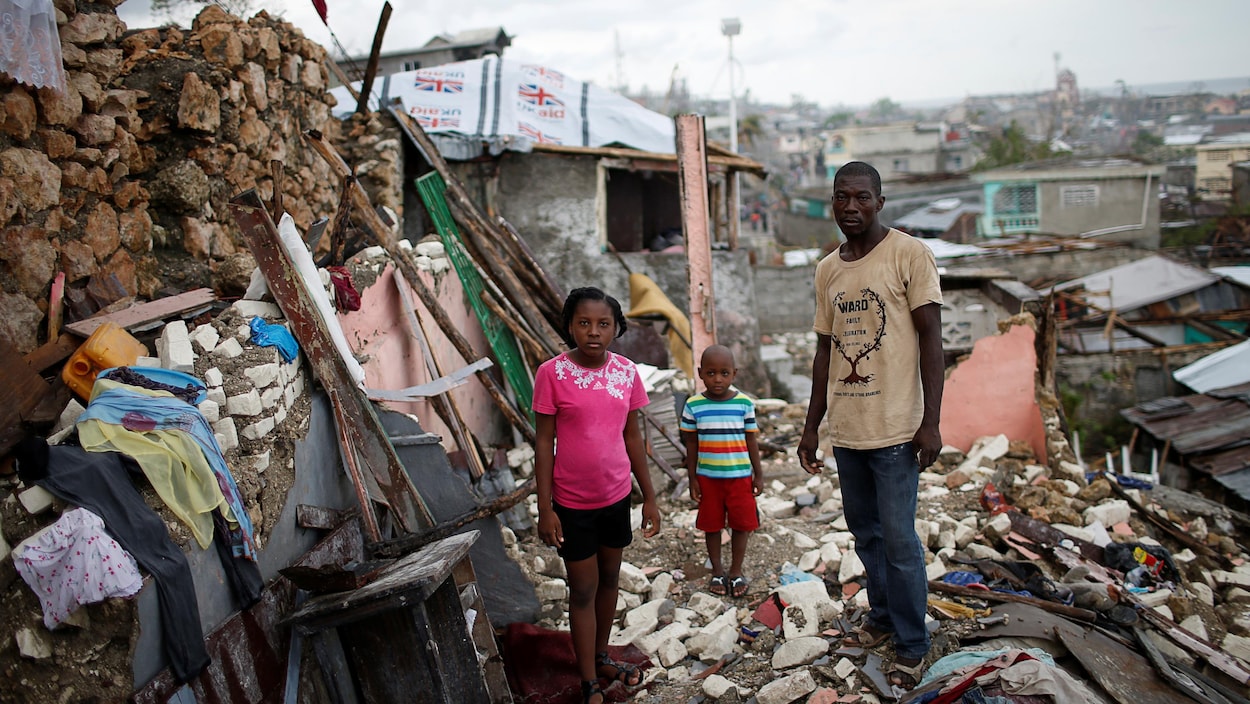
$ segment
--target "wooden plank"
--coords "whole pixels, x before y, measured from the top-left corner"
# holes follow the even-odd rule
[[[373,81],[377,72],[383,39],[392,11],[392,5],[385,1],[376,30],[360,92],[358,97],[356,114],[365,114],[369,112],[368,103]]]
[[[36,373],[41,373],[54,366],[64,361],[75,352],[82,342],[81,338],[72,334],[63,334],[24,356],[25,363]]]
[[[337,632],[331,629],[317,633],[312,636],[312,641],[324,683],[333,704],[357,704],[358,700],[350,669]]]
[[[60,334],[63,322],[63,307],[65,283],[65,273],[62,271],[57,273],[52,284],[49,301],[47,334],[49,340],[55,340]]]
[[[335,528],[350,516],[350,512],[307,504],[298,504],[296,510],[296,518],[297,524],[300,528],[311,529],[331,530]]]
[[[65,325],[63,329],[86,339],[104,322],[113,322],[126,329],[131,330],[146,324],[205,307],[217,300],[215,293],[209,288],[200,288],[173,296],[136,305],[117,312],[96,316]]]
[[[28,434],[21,422],[27,420],[44,399],[52,395],[52,389],[25,361],[20,353],[4,339],[0,339],[0,368],[7,370],[0,377],[0,455],[5,454]]]
[[[1010,602],[1028,604],[1044,610],[1070,618],[1090,623],[1096,620],[1097,614],[1091,610],[1068,606],[1035,598],[1021,596],[1000,592],[979,590],[937,581],[929,581],[929,587],[931,591],[996,602]]]

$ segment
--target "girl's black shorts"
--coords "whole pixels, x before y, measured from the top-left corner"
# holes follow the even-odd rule
[[[578,509],[563,507],[553,500],[553,509],[561,523],[564,543],[556,552],[567,561],[578,561],[594,556],[600,547],[624,548],[632,542],[632,532],[630,522],[630,496],[626,497],[615,503],[598,509]]]

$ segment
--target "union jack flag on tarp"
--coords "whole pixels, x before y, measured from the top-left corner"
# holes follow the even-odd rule
[[[530,77],[538,77],[544,80],[547,84],[562,89],[565,78],[561,72],[539,65],[528,64],[521,67]]]
[[[521,83],[518,92],[518,97],[525,102],[537,106],[550,106],[563,107],[565,103],[543,87],[535,83]]]
[[[450,78],[440,75],[427,75],[417,74],[415,78],[415,88],[419,91],[424,91],[446,93],[462,93],[464,84],[462,79]]]
[[[437,129],[455,127],[459,127],[460,121],[459,116],[441,116],[417,115],[416,118],[423,128],[428,129]]]
[[[562,144],[561,139],[549,134],[545,134],[534,126],[524,122],[518,122],[519,133],[524,136],[528,137],[541,144]]]

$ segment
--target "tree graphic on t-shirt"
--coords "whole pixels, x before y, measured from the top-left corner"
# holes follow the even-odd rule
[[[861,290],[863,298],[856,301],[843,301],[846,292],[839,292],[831,303],[845,316],[848,324],[860,319],[856,317],[851,317],[847,314],[867,313],[870,306],[875,306],[877,315],[878,324],[873,340],[863,345],[854,357],[849,354],[843,340],[836,334],[831,336],[835,348],[851,367],[850,373],[838,382],[850,385],[866,385],[874,379],[872,374],[861,375],[858,371],[858,363],[869,358],[870,353],[881,349],[881,342],[885,333],[886,315],[885,304],[881,297],[868,287]],[[866,334],[866,330],[861,329],[854,332]]]

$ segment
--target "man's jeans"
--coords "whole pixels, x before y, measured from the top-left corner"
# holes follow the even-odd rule
[[[915,530],[919,466],[912,443],[906,443],[873,450],[857,450],[834,447],[847,525],[855,538],[855,550],[865,566],[870,607],[869,622],[873,628],[893,632],[896,652],[900,657],[921,658],[928,652],[930,641],[925,622],[927,607],[927,584],[923,551]]]

